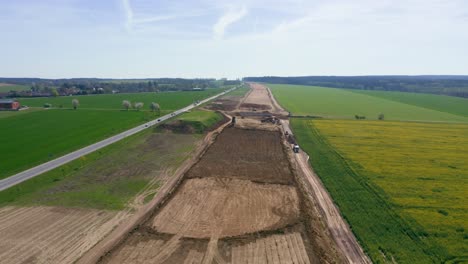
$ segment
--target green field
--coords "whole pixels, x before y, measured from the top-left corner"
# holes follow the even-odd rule
[[[24,98],[19,100],[22,105],[26,105],[32,107],[43,107],[45,103],[51,103],[53,108],[58,108],[61,106],[64,108],[72,108],[72,99],[78,99],[80,104],[79,108],[98,109],[123,109],[122,104],[122,100],[128,100],[133,103],[138,102],[143,102],[144,106],[143,110],[149,110],[149,106],[152,101],[158,103],[163,111],[174,110],[187,106],[197,100],[200,100],[222,92],[225,89],[206,89],[208,90],[193,92],[194,91],[180,92],[143,93],[119,94],[110,94],[94,95],[57,97],[39,98]]]
[[[468,99],[464,98],[441,95],[428,94],[418,93],[414,93],[386,91],[374,91],[352,90],[348,90],[356,93],[373,96],[390,100],[403,103],[417,106],[442,112],[445,112],[457,115],[462,116],[468,117]]]
[[[122,131],[145,121],[149,121],[152,116],[151,112],[125,111],[98,111],[81,109],[76,111],[70,110],[59,110],[51,109],[15,116],[0,119],[0,136],[2,140],[0,156],[0,178],[4,178],[15,173],[55,158],[79,148],[93,143]]]
[[[38,108],[16,112],[5,112],[4,117],[0,112],[0,137],[4,143],[0,146],[0,179],[58,157],[62,155],[118,133],[136,125],[157,117],[157,113],[151,113],[147,107],[153,100],[161,105],[161,115],[191,104],[195,100],[199,100],[218,93],[223,89],[209,89],[201,92],[183,92],[149,93],[106,95],[93,95],[76,97],[80,100],[80,107],[76,111],[70,110],[72,97],[21,99],[22,103],[31,106],[41,106],[46,102],[55,105],[63,104],[64,108],[58,108],[38,111]],[[121,109],[122,100],[126,100],[146,102],[145,111],[138,111],[134,110],[126,111]]]
[[[10,117],[22,115],[31,113],[32,112],[41,111],[45,110],[41,108],[29,108],[29,109],[18,111],[0,111],[0,119]]]
[[[468,117],[435,110],[399,102],[365,94],[356,93],[348,90],[308,86],[284,85],[267,84],[272,90],[274,95],[284,107],[294,115],[307,116],[321,116],[329,118],[348,119],[352,119],[356,115],[365,116],[367,119],[376,120],[379,114],[383,113],[386,120],[406,120],[433,121],[468,122]]]
[[[11,91],[17,91],[30,90],[31,87],[30,86],[22,85],[8,84],[0,83],[0,93],[7,93]]]

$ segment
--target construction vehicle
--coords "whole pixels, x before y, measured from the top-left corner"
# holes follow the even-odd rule
[[[299,153],[299,151],[300,149],[298,144],[294,144],[293,148],[293,152],[295,153]]]

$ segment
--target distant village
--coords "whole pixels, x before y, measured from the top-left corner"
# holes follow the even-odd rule
[[[217,79],[172,79],[166,78],[162,79],[142,80],[121,80],[81,79],[70,79],[58,80],[36,79],[22,79],[0,78],[0,83],[8,83],[15,85],[30,86],[30,89],[25,89],[6,91],[0,91],[0,98],[38,97],[48,97],[78,95],[99,94],[132,93],[145,92],[180,91],[201,91],[207,88],[213,88],[228,84],[236,85],[241,82],[238,80],[233,81],[225,79],[215,80]]]

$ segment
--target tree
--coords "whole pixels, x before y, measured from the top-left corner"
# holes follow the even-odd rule
[[[126,100],[123,100],[122,105],[127,111],[128,111],[131,106],[131,105],[130,101]]]
[[[150,107],[151,111],[156,112],[154,111],[158,111],[159,115],[160,113],[160,108],[159,104],[158,104],[154,102],[153,101],[150,105]]]
[[[59,94],[56,88],[52,88],[51,91],[52,96],[55,97],[59,96]]]
[[[137,102],[134,104],[134,108],[138,110],[139,111],[144,105],[144,103],[142,102]]]
[[[382,113],[378,115],[378,119],[380,120],[384,120],[384,114]]]
[[[73,99],[72,102],[73,109],[76,110],[79,105],[79,103],[78,99]]]

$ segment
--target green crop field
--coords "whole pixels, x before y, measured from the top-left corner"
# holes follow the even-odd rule
[[[302,147],[311,157],[311,163],[335,201],[369,256],[377,263],[390,262],[394,259],[399,263],[431,263],[468,261],[467,251],[468,207],[468,198],[466,194],[468,187],[468,151],[468,124],[448,124],[380,121],[324,120],[292,119],[294,133]]]
[[[19,100],[21,104],[33,107],[42,107],[47,103],[52,104],[52,107],[57,108],[61,106],[64,108],[72,108],[72,99],[78,99],[80,104],[79,108],[100,109],[122,109],[122,100],[128,100],[133,103],[138,102],[144,102],[144,110],[149,110],[149,106],[152,101],[158,103],[163,111],[180,109],[194,102],[222,92],[225,89],[208,89],[203,91],[172,92],[150,93],[113,94],[75,96],[57,97],[21,99]]]
[[[31,113],[32,112],[42,111],[46,109],[36,108],[30,108],[28,109],[27,109],[19,111],[0,111],[0,119],[10,117],[22,115]]]
[[[79,96],[80,105],[77,111],[70,110],[72,97],[21,99],[22,103],[31,106],[41,106],[45,103],[50,103],[56,106],[63,104],[63,108],[57,108],[37,111],[38,107],[26,111],[0,113],[0,137],[2,141],[0,148],[0,179],[50,160],[77,149],[96,142],[107,137],[114,135],[131,127],[157,117],[157,113],[151,113],[147,107],[152,101],[159,102],[163,114],[181,108],[190,104],[195,100],[199,100],[218,93],[224,89],[210,89],[199,92],[177,92],[99,95]],[[138,111],[134,110],[126,111],[121,109],[122,100],[130,100],[134,102],[145,102],[145,111]]]
[[[464,98],[441,95],[418,93],[397,92],[389,91],[372,91],[352,90],[348,90],[353,92],[377,97],[391,100],[417,106],[442,112],[445,112],[457,115],[468,117],[468,99]]]
[[[0,83],[0,93],[7,93],[11,91],[18,91],[29,90],[30,88],[30,86],[23,85],[19,85],[11,84]]]
[[[294,115],[302,115],[321,116],[330,118],[351,119],[356,115],[364,116],[368,119],[375,120],[381,112],[387,120],[409,120],[432,121],[468,122],[468,117],[435,110],[399,102],[365,94],[356,93],[348,90],[308,86],[286,85],[278,85],[268,84],[274,95],[284,107]]]
[[[0,148],[0,178],[4,178],[12,174],[58,157],[79,148],[93,143],[122,131],[145,121],[149,121],[152,113],[148,112],[128,111],[98,111],[81,109],[76,111],[72,110],[59,110],[51,109],[24,114],[0,119],[0,137],[2,141]]]

